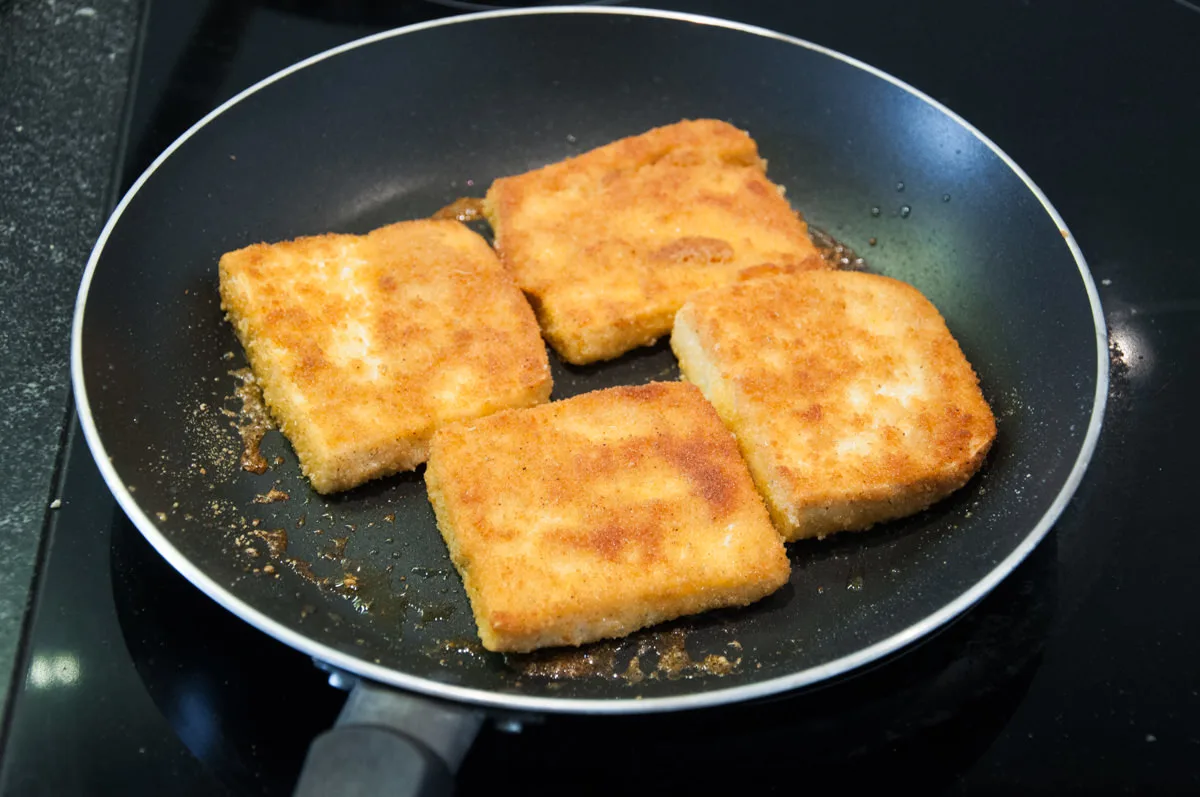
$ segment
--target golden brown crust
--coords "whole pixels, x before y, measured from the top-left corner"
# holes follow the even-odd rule
[[[219,267],[222,304],[242,343],[274,417],[291,442],[315,490],[326,493],[349,488],[373,478],[413,468],[426,459],[429,438],[442,423],[547,401],[551,386],[547,355],[528,304],[484,240],[456,221],[412,221],[385,226],[364,236],[328,234],[274,244],[258,244],[223,255]]]
[[[825,268],[809,238],[806,225],[767,177],[755,143],[747,133],[717,119],[680,122],[615,142],[566,161],[493,182],[485,201],[485,212],[496,233],[496,249],[534,305],[546,339],[564,359],[577,364],[612,358],[669,332],[675,312],[694,291],[735,281],[741,272],[769,262],[780,268]]]
[[[679,312],[671,341],[685,375],[705,392],[736,436],[779,529],[789,540],[860,528],[923,509],[962,486],[980,466],[996,434],[995,420],[978,386],[976,375],[936,309],[914,287],[886,277],[861,273],[825,271],[762,278],[698,294]]]
[[[694,387],[678,383],[653,383],[645,386],[612,388],[531,409],[502,412],[480,420],[449,425],[435,434],[425,478],[440,528],[469,595],[484,647],[499,651],[526,651],[552,645],[575,645],[601,638],[620,636],[653,623],[722,606],[745,605],[774,591],[788,579],[789,562],[733,440],[711,407]]]

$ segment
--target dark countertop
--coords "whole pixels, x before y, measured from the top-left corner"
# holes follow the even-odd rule
[[[93,0],[89,3],[44,0],[0,1],[0,165],[0,303],[6,316],[0,330],[0,442],[0,564],[0,675],[6,684],[12,672],[50,493],[69,395],[69,334],[75,295],[89,253],[103,223],[139,15],[139,0]]]

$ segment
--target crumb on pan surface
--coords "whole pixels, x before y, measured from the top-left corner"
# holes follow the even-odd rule
[[[327,493],[347,489],[374,478],[415,467],[426,459],[432,433],[444,423],[547,401],[552,387],[547,355],[528,303],[484,240],[456,221],[420,221],[395,223],[361,236],[328,234],[272,244],[258,244],[225,254],[219,263],[221,304],[239,337],[274,418],[297,452],[303,471],[316,491]]]
[[[483,208],[495,232],[497,251],[533,304],[546,339],[565,360],[578,364],[612,358],[669,333],[675,312],[694,291],[738,280],[745,271],[767,266],[786,269],[826,267],[808,236],[807,226],[783,196],[782,189],[769,181],[755,141],[745,132],[723,121],[687,120],[608,144],[560,163],[493,182]]]
[[[686,378],[702,390],[735,435],[778,528],[787,540],[867,528],[875,523],[920,511],[962,486],[978,470],[996,435],[995,421],[972,368],[935,307],[913,287],[888,277],[854,272],[825,271],[769,277],[703,292],[688,302],[676,317],[671,343]]]
[[[483,645],[490,650],[517,652],[620,636],[654,623],[718,607],[747,605],[784,585],[791,566],[732,437],[696,388],[680,383],[653,383],[636,387],[616,387],[525,410],[513,410],[443,428],[435,435],[425,479],[440,529],[469,596]]]

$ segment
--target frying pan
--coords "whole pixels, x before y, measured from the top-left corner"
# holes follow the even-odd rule
[[[101,472],[126,514],[167,561],[206,594],[254,626],[309,655],[352,692],[337,727],[313,743],[300,792],[348,791],[344,766],[372,788],[442,789],[485,715],[505,723],[539,712],[632,713],[690,709],[760,698],[822,682],[892,654],[944,625],[992,589],[1045,535],[1080,482],[1099,432],[1107,386],[1107,342],[1097,294],[1083,256],[1048,199],[1003,152],[950,110],[885,73],[819,46],[761,29],[697,16],[632,9],[565,7],[469,15],[371,36],[306,60],[251,87],[201,120],[156,159],[117,206],[92,254],[81,285],[73,327],[72,374],[81,424]],[[503,657],[478,648],[468,603],[434,524],[420,472],[391,477],[336,496],[311,492],[285,439],[269,431],[260,446],[270,468],[258,475],[239,468],[237,371],[246,364],[216,296],[219,254],[252,243],[330,231],[360,233],[396,220],[423,217],[462,195],[482,195],[491,179],[555,161],[626,135],[688,117],[720,117],[750,131],[790,199],[809,221],[862,253],[872,269],[915,284],[940,309],[977,372],[998,419],[999,437],[982,471],[966,488],[924,513],[861,533],[792,545],[793,579],[780,592],[745,610],[713,612],[577,651]],[[660,344],[600,365],[572,368],[551,357],[557,399],[596,388],[679,377],[669,349]]]

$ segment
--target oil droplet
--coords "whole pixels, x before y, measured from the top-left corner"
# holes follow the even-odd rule
[[[419,622],[422,625],[448,619],[455,613],[455,606],[448,604],[442,604],[438,605],[418,606]]]
[[[896,183],[896,192],[903,192],[905,189],[905,184],[902,180]]]
[[[877,217],[881,215],[881,208],[877,206],[872,206],[870,212],[873,217]]]
[[[851,591],[858,592],[862,591],[864,584],[864,580],[862,575],[854,575],[847,584],[847,589]]]
[[[951,195],[947,193],[942,195],[942,201],[948,203],[951,199]]]
[[[411,572],[424,578],[430,578],[439,577],[444,581],[451,572],[445,569],[433,569],[421,566],[411,567]]]
[[[478,198],[462,197],[435,212],[430,218],[437,219],[452,219],[462,222],[475,221],[483,216],[483,200]]]
[[[901,218],[908,218],[911,214],[911,206],[905,205],[900,207],[899,214]]]

